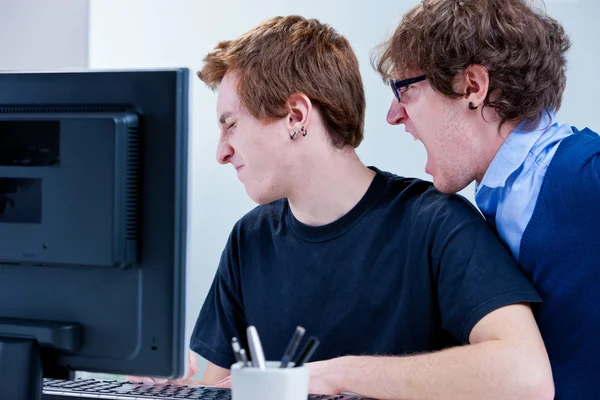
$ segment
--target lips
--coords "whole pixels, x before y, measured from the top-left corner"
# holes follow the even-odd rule
[[[415,135],[411,132],[407,130],[405,131],[408,133],[412,135],[410,136],[413,136],[414,141],[420,141],[420,139]]]
[[[430,160],[429,153],[427,153],[427,159],[425,167],[425,172],[430,175],[433,175],[432,168],[432,163],[430,163]],[[421,142],[421,140],[414,134],[408,130],[405,131],[410,134],[412,134],[411,135],[415,141],[417,141]],[[425,150],[427,151],[427,149],[425,146]]]

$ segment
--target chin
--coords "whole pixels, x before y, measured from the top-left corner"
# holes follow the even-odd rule
[[[433,183],[436,189],[440,192],[448,194],[453,194],[459,192],[469,185],[467,184],[459,184],[455,182],[451,182],[441,179],[437,179],[433,178]]]
[[[265,197],[257,197],[259,198],[253,197],[251,195],[251,200],[253,200],[256,204],[261,205],[265,205],[277,200],[277,199]]]
[[[455,191],[453,191],[449,188],[445,186],[442,183],[441,185],[437,183],[434,182],[434,186],[439,192],[448,194],[455,193]]]
[[[268,204],[281,198],[283,197],[279,196],[278,196],[271,192],[262,192],[249,190],[247,189],[247,193],[251,200],[255,202],[255,203],[259,205],[263,205]]]

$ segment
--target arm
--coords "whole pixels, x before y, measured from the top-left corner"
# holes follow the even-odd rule
[[[245,329],[247,325],[241,290],[241,281],[238,250],[240,246],[238,240],[240,233],[240,222],[234,228],[222,253],[218,268],[195,325],[190,342],[190,346],[193,351],[208,361],[202,380],[194,383],[211,386],[229,374],[229,367],[236,362],[231,344],[231,338],[236,337],[245,345]]]
[[[470,344],[433,353],[402,357],[346,357],[310,364],[311,376],[311,393],[336,393],[347,391],[379,399],[550,399],[555,395],[551,370],[546,351],[530,308],[525,305],[517,304],[503,307],[490,313],[479,321],[470,333]]]
[[[132,377],[131,381],[140,381],[154,383],[164,383],[184,385],[214,386],[216,382],[224,378],[229,375],[229,370],[218,366],[208,361],[208,363],[201,381],[196,381],[193,377],[198,370],[197,362],[194,370],[190,370],[190,373],[184,378],[176,380],[163,380],[148,378],[142,378]]]
[[[136,382],[155,383],[163,383],[201,385],[207,385],[192,378],[198,373],[199,367],[196,355],[191,349],[188,353],[188,369],[187,374],[185,377],[178,379],[171,379],[171,380],[163,378],[132,376],[126,375],[126,380]]]
[[[214,386],[216,382],[220,381],[229,375],[230,371],[227,369],[218,366],[210,362],[208,362],[207,366],[200,384],[207,386]]]
[[[229,375],[229,370],[218,366],[208,361],[203,377],[201,381],[198,381],[192,378],[198,371],[198,364],[196,359],[192,352],[190,352],[190,371],[186,377],[182,379],[165,381],[165,383],[185,385],[214,386],[216,382],[224,378]],[[154,380],[154,382],[161,383],[160,381]]]

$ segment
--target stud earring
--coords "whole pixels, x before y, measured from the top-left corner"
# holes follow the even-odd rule
[[[477,106],[473,106],[475,105],[471,102],[469,102],[468,107],[471,110],[475,110],[479,107]]]

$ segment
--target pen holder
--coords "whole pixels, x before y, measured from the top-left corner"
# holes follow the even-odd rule
[[[308,396],[309,382],[309,372],[306,365],[296,368],[279,368],[281,362],[266,361],[266,369],[262,370],[254,367],[248,367],[242,368],[242,363],[237,363],[231,366],[232,391],[232,400],[307,400]]]

